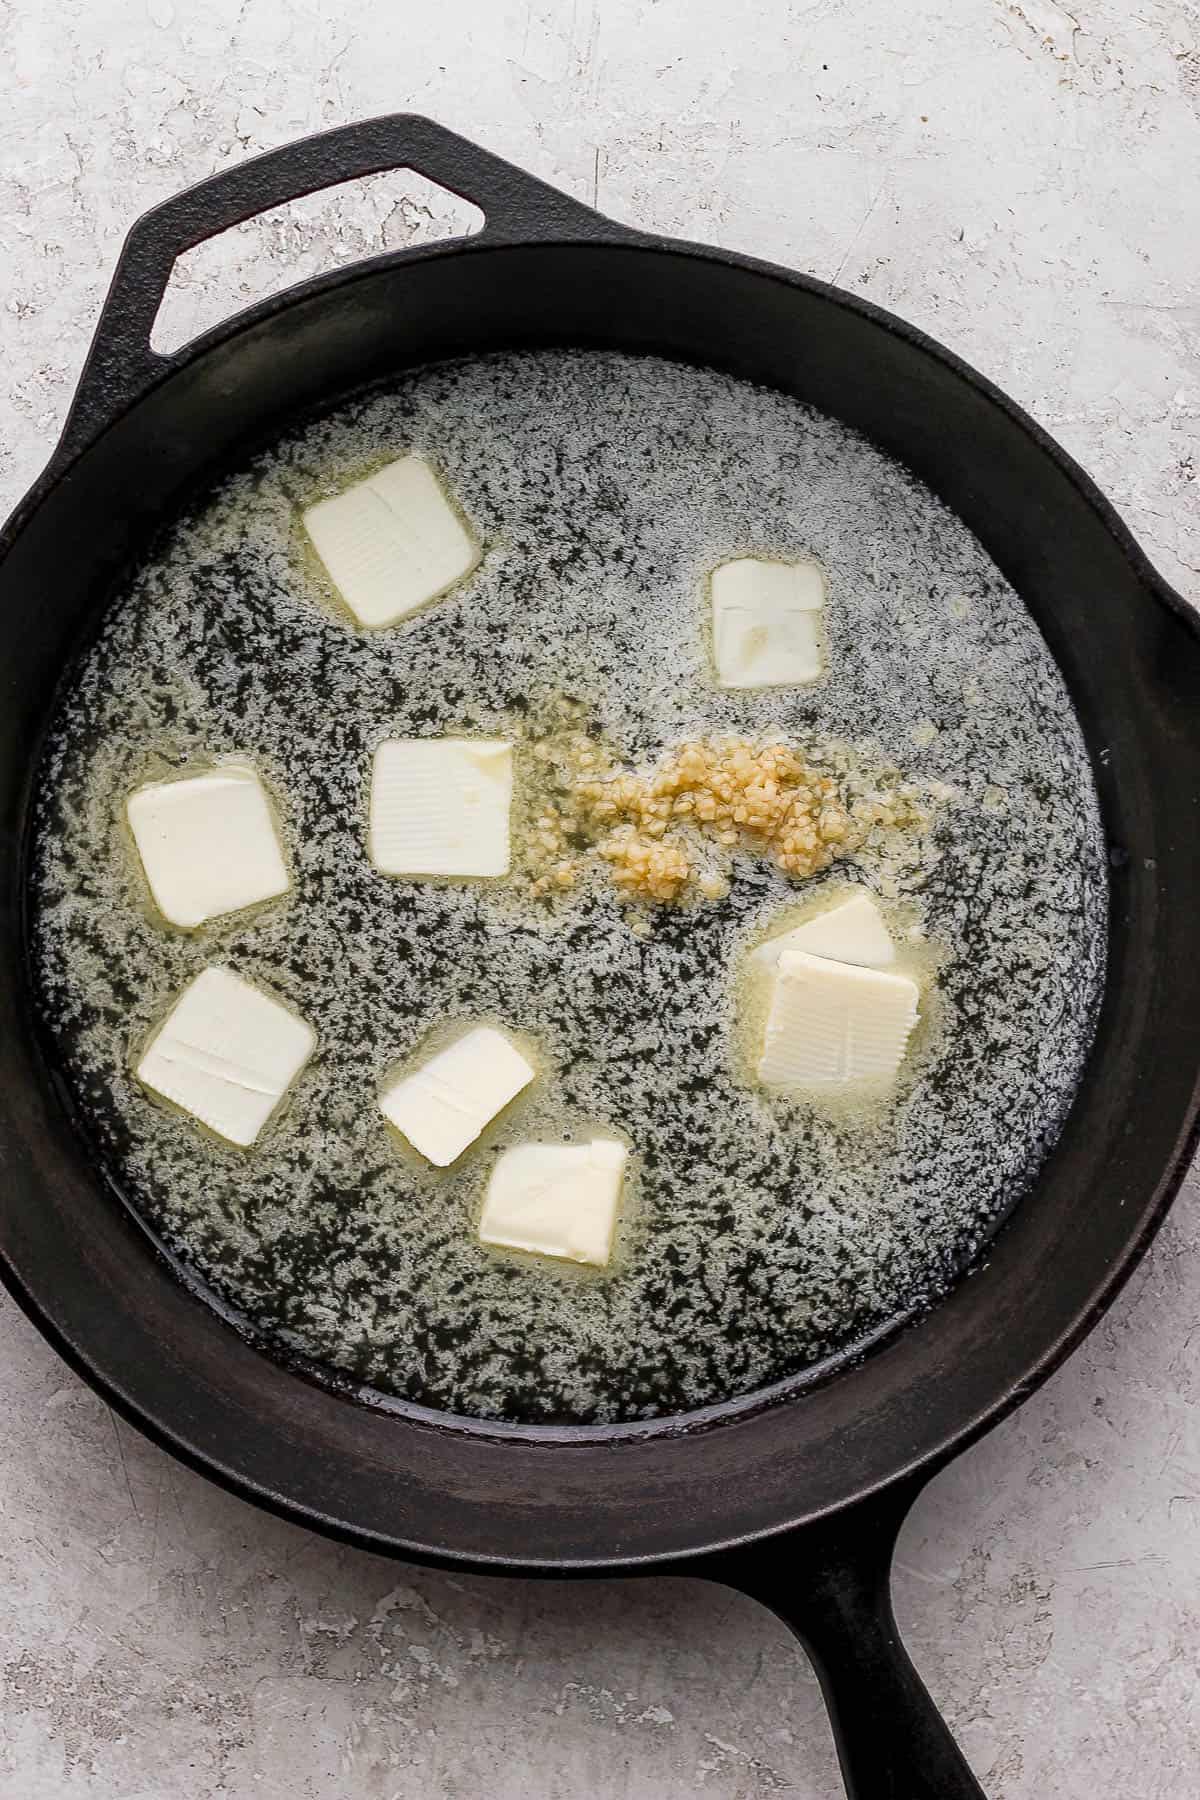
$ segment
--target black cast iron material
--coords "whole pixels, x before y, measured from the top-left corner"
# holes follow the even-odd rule
[[[207,1475],[289,1517],[380,1551],[507,1572],[689,1572],[735,1583],[774,1607],[809,1645],[830,1703],[846,1780],[858,1796],[948,1800],[980,1792],[898,1642],[887,1586],[895,1532],[922,1481],[1038,1384],[1097,1320],[1151,1237],[1186,1168],[1200,1105],[1200,957],[1194,918],[1200,883],[1200,640],[1194,618],[1149,566],[1093,485],[1035,425],[970,369],[902,322],[826,285],[737,255],[656,238],[618,226],[424,119],[398,115],[311,139],[226,172],[146,215],[129,235],[60,446],[0,540],[0,824],[7,850],[0,891],[0,1255],[8,1286],[72,1365],[150,1436]],[[1030,607],[1063,670],[1092,752],[1113,865],[1109,979],[1095,1046],[1067,1127],[1037,1186],[993,1242],[983,1263],[925,1319],[819,1384],[779,1389],[692,1416],[623,1428],[496,1428],[399,1405],[380,1411],[305,1380],[243,1342],[177,1279],[90,1164],[43,1053],[26,980],[23,864],[30,780],[54,691],[123,567],[182,498],[303,414],[409,365],[456,353],[551,344],[645,350],[710,365],[780,388],[861,429],[929,483],[969,524]],[[152,353],[148,336],[176,256],[257,211],[361,174],[408,166],[479,204],[488,222],[476,238],[373,259],[262,304],[168,358]]]

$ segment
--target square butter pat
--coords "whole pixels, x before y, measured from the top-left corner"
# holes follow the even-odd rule
[[[182,778],[146,784],[129,796],[126,809],[129,825],[155,904],[168,922],[187,929],[286,892],[291,884],[267,796],[253,768],[230,764]]]
[[[317,1037],[307,1022],[226,968],[213,966],[202,971],[183,992],[139,1062],[135,1073],[141,1082],[188,1113],[229,1142],[244,1147],[252,1144],[313,1052]]]
[[[333,584],[359,623],[369,629],[389,626],[441,595],[471,572],[480,561],[480,547],[451,504],[427,462],[411,454],[393,462],[343,492],[307,508],[302,515],[304,526]]]
[[[488,1123],[533,1080],[536,1070],[502,1031],[483,1026],[473,1029],[387,1089],[380,1101],[382,1111],[422,1155],[437,1166],[449,1166],[478,1137]]]
[[[773,987],[758,1075],[765,1084],[799,1090],[891,1081],[896,1076],[918,1016],[919,985],[907,975],[825,959],[800,950],[785,950],[781,954]]]
[[[506,741],[444,738],[386,741],[375,753],[371,788],[368,849],[371,860],[384,874],[498,877],[507,874],[510,866],[510,815],[513,781],[512,748]]]
[[[754,959],[759,965],[774,968],[785,950],[801,950],[813,955],[865,967],[885,967],[895,960],[895,947],[877,904],[869,893],[860,891],[824,909],[795,928],[767,941],[754,951]]]
[[[743,557],[718,565],[711,577],[713,645],[719,683],[724,687],[741,688],[805,684],[817,679],[823,667],[819,616],[826,600],[823,571],[813,562],[788,563]]]
[[[480,1237],[484,1243],[605,1267],[611,1255],[627,1153],[625,1145],[615,1139],[597,1138],[581,1145],[523,1143],[501,1153],[492,1172],[480,1224]]]

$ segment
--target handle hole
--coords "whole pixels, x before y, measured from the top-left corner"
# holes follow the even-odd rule
[[[401,170],[354,179],[257,215],[185,252],[176,261],[151,334],[151,348],[160,354],[170,354],[236,312],[308,278],[385,252],[479,232],[485,221],[480,209],[413,171]]]

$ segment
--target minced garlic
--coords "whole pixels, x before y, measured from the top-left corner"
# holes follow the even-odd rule
[[[804,880],[860,848],[873,828],[911,827],[926,822],[910,794],[901,788],[859,793],[788,744],[727,737],[689,741],[671,751],[647,774],[628,770],[584,730],[570,727],[533,745],[533,754],[551,779],[555,798],[540,805],[528,831],[526,860],[535,869],[530,891],[541,897],[573,886],[591,854],[599,857],[623,899],[663,903],[695,898],[717,901],[729,892],[728,860],[736,849],[766,857],[794,879]]]

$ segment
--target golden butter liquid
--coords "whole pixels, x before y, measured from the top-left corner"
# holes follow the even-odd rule
[[[1032,1179],[1071,1102],[1102,981],[1106,896],[1100,825],[1084,745],[1060,678],[1030,616],[972,536],[918,481],[851,431],[772,391],[655,359],[557,351],[466,361],[419,371],[298,431],[196,505],[132,575],[67,689],[43,769],[35,871],[35,936],[42,1001],[87,1128],[131,1204],[246,1331],[357,1384],[480,1417],[542,1421],[629,1420],[726,1399],[809,1367],[941,1293]],[[850,754],[953,789],[929,832],[868,851],[819,880],[867,882],[937,981],[936,1018],[891,1106],[820,1110],[761,1091],[747,1077],[740,1000],[745,949],[818,891],[740,855],[726,901],[653,913],[641,936],[603,881],[546,908],[514,884],[387,881],[366,860],[366,781],[374,746],[393,734],[520,735],[552,694],[577,699],[600,732],[636,762],[688,737],[730,732],[840,742]],[[122,819],[125,795],[150,771],[233,754],[257,765],[278,804],[295,881],[287,900],[184,936],[155,922]],[[288,1000],[316,1027],[321,1045],[283,1112],[248,1155],[223,1146],[140,1090],[130,1063],[174,993],[215,960]],[[482,566],[462,589],[392,631],[357,634],[326,589],[297,524],[297,508],[409,449],[430,457],[487,546]],[[607,1276],[484,1250],[473,1229],[496,1148],[520,1138],[576,1135],[598,1124],[635,1147],[616,1264]],[[816,556],[828,572],[829,674],[809,690],[720,691],[711,678],[702,600],[705,573],[724,556]],[[499,1021],[537,1046],[541,1079],[451,1171],[433,1170],[401,1145],[375,1104],[382,1080],[459,1021]]]

